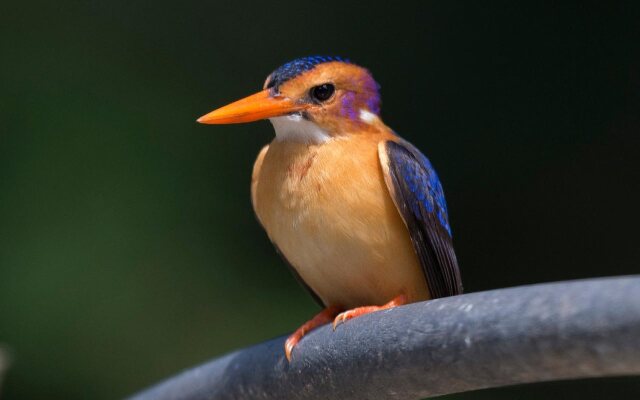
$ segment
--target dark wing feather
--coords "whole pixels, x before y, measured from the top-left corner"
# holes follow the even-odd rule
[[[461,294],[463,290],[455,253],[453,248],[445,198],[441,184],[435,171],[426,157],[410,143],[399,138],[398,142],[388,141],[380,143],[379,152],[386,183],[393,199],[409,231],[413,245],[424,271],[432,298],[437,298]]]

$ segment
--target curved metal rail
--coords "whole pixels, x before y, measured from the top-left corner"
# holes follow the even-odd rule
[[[339,326],[335,332],[327,325],[307,335],[294,351],[291,365],[284,358],[283,337],[234,352],[184,372],[133,396],[135,400],[192,399],[412,399],[515,384],[565,379],[627,375],[640,375],[640,276],[541,284],[482,292],[412,304],[360,317]]]

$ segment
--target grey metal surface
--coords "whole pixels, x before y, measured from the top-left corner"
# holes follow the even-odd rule
[[[283,337],[237,351],[184,372],[133,396],[135,400],[188,399],[416,399],[431,396],[513,384],[575,378],[627,375],[640,375],[640,276],[633,276],[535,285],[468,294],[409,305],[360,317],[339,326],[335,332],[327,325],[307,335],[294,351],[291,365],[284,358]]]

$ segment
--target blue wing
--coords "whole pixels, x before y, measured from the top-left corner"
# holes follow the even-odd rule
[[[385,181],[395,204],[399,211],[409,231],[413,245],[423,269],[432,298],[446,297],[462,293],[462,283],[455,253],[453,248],[445,198],[442,186],[435,171],[426,157],[412,145],[401,139],[395,141],[386,141],[381,143],[379,147],[380,158],[385,176]]]

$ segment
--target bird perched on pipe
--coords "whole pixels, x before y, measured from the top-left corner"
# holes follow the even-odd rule
[[[415,147],[395,134],[381,119],[379,87],[368,70],[339,57],[313,56],[294,60],[281,66],[267,77],[262,91],[213,111],[199,118],[198,122],[206,124],[230,124],[269,119],[275,128],[275,139],[260,151],[254,165],[251,184],[251,199],[257,218],[297,278],[324,308],[320,313],[297,329],[285,342],[285,355],[289,361],[295,346],[308,331],[332,321],[334,326],[364,314],[422,300],[462,294],[461,277],[453,247],[445,197],[438,176],[427,158]]]

